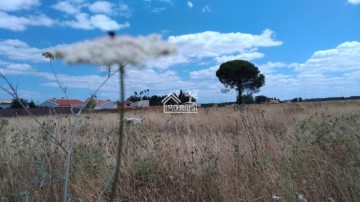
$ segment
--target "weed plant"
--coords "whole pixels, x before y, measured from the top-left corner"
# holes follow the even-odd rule
[[[125,124],[120,177],[122,185],[117,187],[116,201],[271,201],[274,194],[285,201],[298,201],[300,195],[309,201],[360,201],[360,103],[356,101],[339,101],[334,102],[264,105],[250,105],[245,111],[230,107],[199,109],[199,114],[163,114],[161,110],[126,112],[126,116],[143,118],[142,124]],[[66,159],[60,148],[46,140],[47,137],[29,117],[18,117],[0,119],[0,201],[62,201],[63,166]],[[105,180],[109,179],[116,165],[117,151],[116,135],[119,128],[118,115],[109,113],[98,114],[93,113],[80,120],[78,129],[77,144],[74,149],[69,190],[71,201],[96,201],[99,197],[101,188],[106,186]],[[72,117],[64,115],[41,116],[37,118],[52,131],[60,131],[58,139],[66,140]],[[110,190],[105,190],[101,200],[106,201],[110,196]]]

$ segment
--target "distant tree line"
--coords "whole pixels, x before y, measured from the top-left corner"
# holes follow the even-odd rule
[[[328,101],[343,100],[351,100],[360,99],[360,96],[351,96],[349,97],[335,97],[319,98],[315,98],[305,99],[302,101],[307,102],[322,101]]]
[[[160,106],[164,104],[161,101],[168,95],[149,95],[149,89],[146,89],[146,90],[138,92],[136,91],[129,97],[128,97],[127,101],[135,102],[143,100],[149,100],[149,105],[152,106]],[[175,95],[180,99],[181,103],[185,103],[189,101],[189,96],[186,95],[183,90],[180,90],[179,94],[173,93]],[[193,100],[191,101],[196,102],[196,99],[194,98],[191,99]],[[172,104],[174,104],[173,102]]]
[[[11,109],[17,109],[22,108],[21,102],[25,107],[30,108],[37,108],[37,106],[32,99],[29,103],[27,100],[20,98],[19,100],[17,99],[13,99],[10,106]],[[19,101],[20,99],[20,103]]]
[[[147,88],[147,90],[138,92],[135,91],[133,95],[130,96],[127,100],[132,102],[136,102],[142,100],[149,100],[149,106],[160,106],[164,103],[160,102],[168,95],[148,95],[149,91]],[[351,96],[349,97],[337,97],[317,98],[303,99],[299,96],[287,101],[294,102],[308,102],[325,101],[348,100],[360,99],[360,96]],[[253,97],[251,93],[246,95],[242,95],[242,102],[245,104],[260,104],[268,102],[271,100],[280,100],[274,97],[269,97],[262,95],[257,96]],[[32,99],[29,103],[29,101],[25,99],[20,98],[20,102],[22,102],[25,107],[30,108],[39,108]],[[181,100],[181,103],[185,103],[189,101],[189,97],[181,89],[179,94],[173,93],[175,95]],[[234,104],[238,102],[225,102],[223,103],[203,103],[202,105],[203,107],[210,106],[224,106]],[[17,99],[13,99],[10,106],[11,109],[18,109],[22,107]],[[86,109],[93,109],[96,105],[96,100],[92,98],[87,104]],[[193,98],[192,101],[196,102],[196,99]],[[285,100],[281,102],[286,102]],[[170,104],[175,104],[174,102]]]

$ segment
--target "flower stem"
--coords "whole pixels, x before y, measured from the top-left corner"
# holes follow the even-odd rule
[[[124,125],[123,121],[125,110],[125,98],[124,79],[124,66],[126,65],[120,64],[119,63],[119,67],[120,71],[119,73],[120,85],[120,107],[119,116],[120,120],[119,135],[117,155],[117,159],[116,164],[115,173],[112,186],[112,190],[110,196],[110,201],[113,202],[115,197],[116,189],[117,184],[119,176],[121,163],[121,156],[123,144],[123,136],[124,138],[123,125]]]

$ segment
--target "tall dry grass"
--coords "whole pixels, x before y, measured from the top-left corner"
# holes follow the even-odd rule
[[[313,103],[266,105],[252,105],[245,111],[240,111],[233,107],[201,108],[198,114],[164,114],[160,111],[129,112],[125,115],[144,119],[141,125],[126,124],[120,183],[117,197],[118,201],[271,201],[273,195],[280,197],[282,201],[298,201],[298,196],[302,195],[309,201],[360,201],[360,101],[338,101]],[[50,143],[36,124],[28,116],[0,120],[0,201],[58,201],[62,200],[65,157],[58,147]],[[72,169],[70,181],[70,196],[73,201],[95,201],[111,175],[115,165],[116,143],[119,124],[117,114],[84,114],[80,123],[77,144],[72,161]],[[65,116],[47,116],[38,118],[63,141],[65,146],[70,143],[68,135],[72,117]],[[110,193],[106,190],[101,200],[106,200]]]

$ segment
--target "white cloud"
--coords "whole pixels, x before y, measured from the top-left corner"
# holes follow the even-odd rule
[[[64,74],[57,74],[58,79],[62,86],[65,86],[71,89],[76,89],[74,88],[82,89],[95,90],[105,78],[101,76],[97,75],[80,75],[76,76]],[[56,82],[53,74],[42,72],[37,72],[34,76],[42,77],[49,80],[49,82],[46,82],[42,84],[45,86],[53,87],[57,88],[59,87],[57,82]]]
[[[162,69],[163,70],[168,68],[171,66],[181,64],[185,64],[190,62],[190,60],[182,55],[177,54],[175,55],[161,58],[157,58],[146,63],[146,66],[154,68]]]
[[[72,20],[67,20],[61,23],[64,25],[72,27],[72,28],[89,30],[98,29],[103,30],[101,31],[120,30],[128,27],[131,25],[127,22],[121,25],[107,16],[116,14],[115,8],[115,4],[108,1],[97,1],[91,4],[89,4],[82,0],[65,0],[67,1],[62,1],[52,6],[53,8],[71,15],[76,19]],[[119,3],[119,15],[125,17],[130,17],[132,13],[131,9],[124,3]],[[81,11],[84,7],[89,9],[92,12],[97,14],[94,15],[90,15],[87,13]]]
[[[89,15],[85,13],[80,13],[75,16],[76,20],[70,21],[66,21],[65,24],[71,27],[79,29],[91,30],[94,29],[99,29],[103,31],[118,30],[119,30],[130,27],[130,24],[127,22],[123,24],[119,24],[105,15],[101,14],[99,14],[89,17]]]
[[[120,30],[126,28],[127,28],[131,25],[129,23],[121,24],[119,24],[115,21],[111,19],[105,15],[99,14],[96,15],[91,17],[90,20],[94,28],[98,28],[103,31],[116,30]]]
[[[126,74],[126,81],[127,87],[126,92],[130,95],[131,93],[140,89],[148,89],[161,91],[165,94],[181,89],[192,89],[198,84],[194,82],[183,80],[176,71],[172,71],[168,70],[159,72],[151,68],[143,69],[136,69],[125,67],[127,69]],[[67,87],[69,93],[76,89],[82,89],[83,92],[88,91],[95,90],[107,76],[106,74],[100,75],[76,75],[78,76],[63,74],[57,74],[58,79],[62,85]],[[32,76],[44,79],[41,85],[54,88],[58,88],[58,85],[52,73],[39,71],[31,67],[27,64],[12,64],[13,67],[8,66],[4,68],[0,67],[0,71],[6,75],[23,75]],[[115,75],[104,85],[99,94],[104,95],[108,98],[116,100],[118,99],[119,92],[118,83],[118,75]]]
[[[299,65],[295,68],[300,72],[305,73],[318,73],[345,72],[357,70],[360,68],[360,42],[356,41],[350,42],[345,42],[337,46],[336,48],[327,50],[321,50],[314,53],[311,58],[304,63]]]
[[[210,31],[199,33],[176,36],[169,36],[168,42],[176,44],[179,48],[179,53],[185,56],[190,57],[200,58],[211,57],[217,57],[237,53],[250,52],[254,52],[254,49],[261,47],[265,47],[278,46],[282,44],[282,41],[277,41],[273,39],[273,31],[266,29],[263,33],[259,35],[255,35],[236,32],[237,33],[222,33]]]
[[[81,6],[77,5],[74,4],[68,1],[62,1],[52,6],[55,9],[72,15],[80,13],[80,10]]]
[[[252,60],[262,58],[264,57],[264,54],[259,52],[245,52],[247,53],[242,53],[238,55],[227,55],[216,57],[215,59],[218,63],[222,63],[233,60]]]
[[[216,78],[215,72],[219,69],[220,65],[220,64],[208,68],[190,72],[190,77],[194,79]],[[275,68],[280,68],[290,66],[285,63],[279,62],[272,63],[274,62],[268,62],[268,63],[261,65],[257,65],[261,73],[265,74],[269,74],[273,72]],[[220,63],[221,63],[232,60],[239,59],[244,59],[242,58],[237,58],[236,56],[232,57],[231,56],[227,59],[217,61]],[[263,55],[260,53],[254,52],[254,55],[258,54]],[[223,58],[227,58],[228,57],[226,56]]]
[[[29,64],[21,63],[10,63],[1,68],[0,66],[0,72],[5,75],[23,75],[28,74],[35,71]]]
[[[36,62],[46,61],[46,59],[42,57],[42,54],[43,50],[36,48],[28,47],[30,46],[26,43],[17,39],[7,39],[9,40],[0,41],[0,56],[4,56],[10,59],[15,60],[22,60]]]
[[[290,64],[282,62],[268,62],[264,64],[258,65],[260,72],[265,74],[266,80],[265,86],[261,88],[260,94],[273,97],[277,97],[283,99],[290,99],[294,97],[312,98],[313,97],[347,96],[358,95],[360,91],[360,83],[358,79],[360,75],[360,48],[360,42],[356,41],[342,43],[332,49],[316,51],[309,59],[302,63],[292,63]],[[219,64],[208,68],[190,72],[190,78],[195,79],[206,79],[206,81],[213,81],[219,83],[216,79],[215,73],[219,66]],[[212,91],[209,87],[204,87],[205,90]],[[287,71],[282,71],[285,67]],[[215,96],[215,91],[212,92]]]
[[[348,3],[358,5],[356,4],[360,4],[360,0],[348,0]]]
[[[45,79],[46,80],[39,80],[43,82],[41,85],[50,87],[59,88],[58,84],[53,73],[39,71],[28,64],[20,63],[13,63],[9,64],[2,68],[0,66],[0,72],[7,76],[11,75],[32,76]],[[77,88],[82,89],[92,90],[96,89],[105,78],[107,76],[91,75],[76,75],[78,76],[63,74],[56,74],[61,84],[62,85],[68,87],[70,91]],[[116,84],[110,85],[113,89],[117,89]],[[108,87],[106,91],[113,92],[115,91]]]
[[[269,74],[274,72],[276,68],[290,67],[292,66],[282,62],[267,62],[267,63],[260,65],[258,65],[260,72],[265,74]]]
[[[47,16],[43,14],[42,14],[35,16],[17,17],[19,16],[10,15],[4,12],[0,12],[0,28],[4,29],[8,29],[14,31],[22,31],[26,30],[27,26],[43,26],[50,27],[54,25],[55,21]]]
[[[13,75],[28,75],[33,72],[37,71],[28,64],[24,63],[8,63],[8,64],[1,67],[0,68],[0,72],[6,76]]]
[[[202,8],[202,12],[210,12],[211,10],[209,6],[207,5]]]
[[[69,26],[74,28],[81,29],[89,30],[94,29],[93,24],[92,26],[91,22],[89,18],[89,15],[85,13],[78,13],[80,14],[76,14],[75,17],[76,20],[70,21],[65,21],[64,23]]]
[[[107,1],[98,1],[94,2],[91,6],[90,4],[89,9],[91,12],[98,13],[111,14],[112,12],[112,10],[113,4]]]
[[[22,63],[19,63],[15,64],[11,64],[7,65],[8,70],[9,69],[21,71],[28,71],[34,69],[28,64]]]
[[[200,63],[202,59],[206,59],[206,58],[214,60],[219,63],[234,59],[252,60],[264,57],[264,53],[257,52],[257,47],[268,47],[281,45],[282,41],[277,41],[273,39],[273,35],[271,30],[266,30],[260,35],[255,35],[240,33],[232,33],[206,32],[169,37],[167,41],[177,46],[178,54],[149,63],[149,66],[165,69],[173,65],[189,63],[195,62]]]
[[[153,69],[147,69],[138,70],[136,69],[127,69],[126,74],[126,92],[129,94],[125,96],[130,96],[132,92],[140,90],[145,89],[155,90],[163,92],[158,94],[165,94],[181,89],[193,89],[196,84],[195,82],[187,81],[180,78],[177,72],[173,71],[166,71],[158,72]],[[63,74],[58,75],[59,80],[63,86],[67,86],[70,92],[75,89],[92,90],[96,89],[106,77],[106,75],[102,76],[96,75],[87,75],[75,76]],[[100,91],[98,95],[105,95],[106,99],[110,99],[117,100],[119,93],[118,79],[118,75],[114,75],[103,87]],[[42,85],[50,87],[58,88],[58,85],[54,79],[54,76],[48,73],[42,72],[33,73],[33,76],[41,77],[49,80]]]
[[[128,5],[124,3],[120,3],[119,6],[119,15],[125,17],[130,17],[132,16],[132,12],[133,12]]]
[[[360,59],[360,42],[356,41],[352,41],[350,42],[345,42],[332,49],[316,51],[310,58],[303,63],[297,63],[287,64],[279,62],[275,63],[270,62],[264,65],[260,65],[261,71],[265,71],[266,77],[266,84],[263,89],[270,94],[274,96],[282,96],[288,99],[300,96],[304,98],[318,97],[347,96],[358,95],[360,91],[358,77],[359,79]],[[283,68],[281,67],[293,68],[294,71],[289,73],[289,75],[279,74],[274,73],[274,68]]]
[[[196,83],[192,81],[186,81],[181,78],[176,71],[166,70],[168,71],[161,71],[159,72],[149,68],[149,69],[138,70],[134,69],[128,69],[127,74],[127,84],[133,88],[138,89],[153,89],[167,91],[170,89],[176,90],[183,89],[189,89],[195,87]]]
[[[19,10],[30,9],[33,7],[40,6],[40,1],[38,0],[1,0],[0,3],[0,10],[7,11],[15,11]]]
[[[215,76],[217,70],[219,69],[219,65],[217,65],[206,69],[202,69],[197,71],[194,71],[190,72],[190,77],[193,79],[197,79],[212,78],[216,78],[216,74]]]
[[[193,8],[193,3],[191,1],[187,1],[187,4],[189,8]]]

